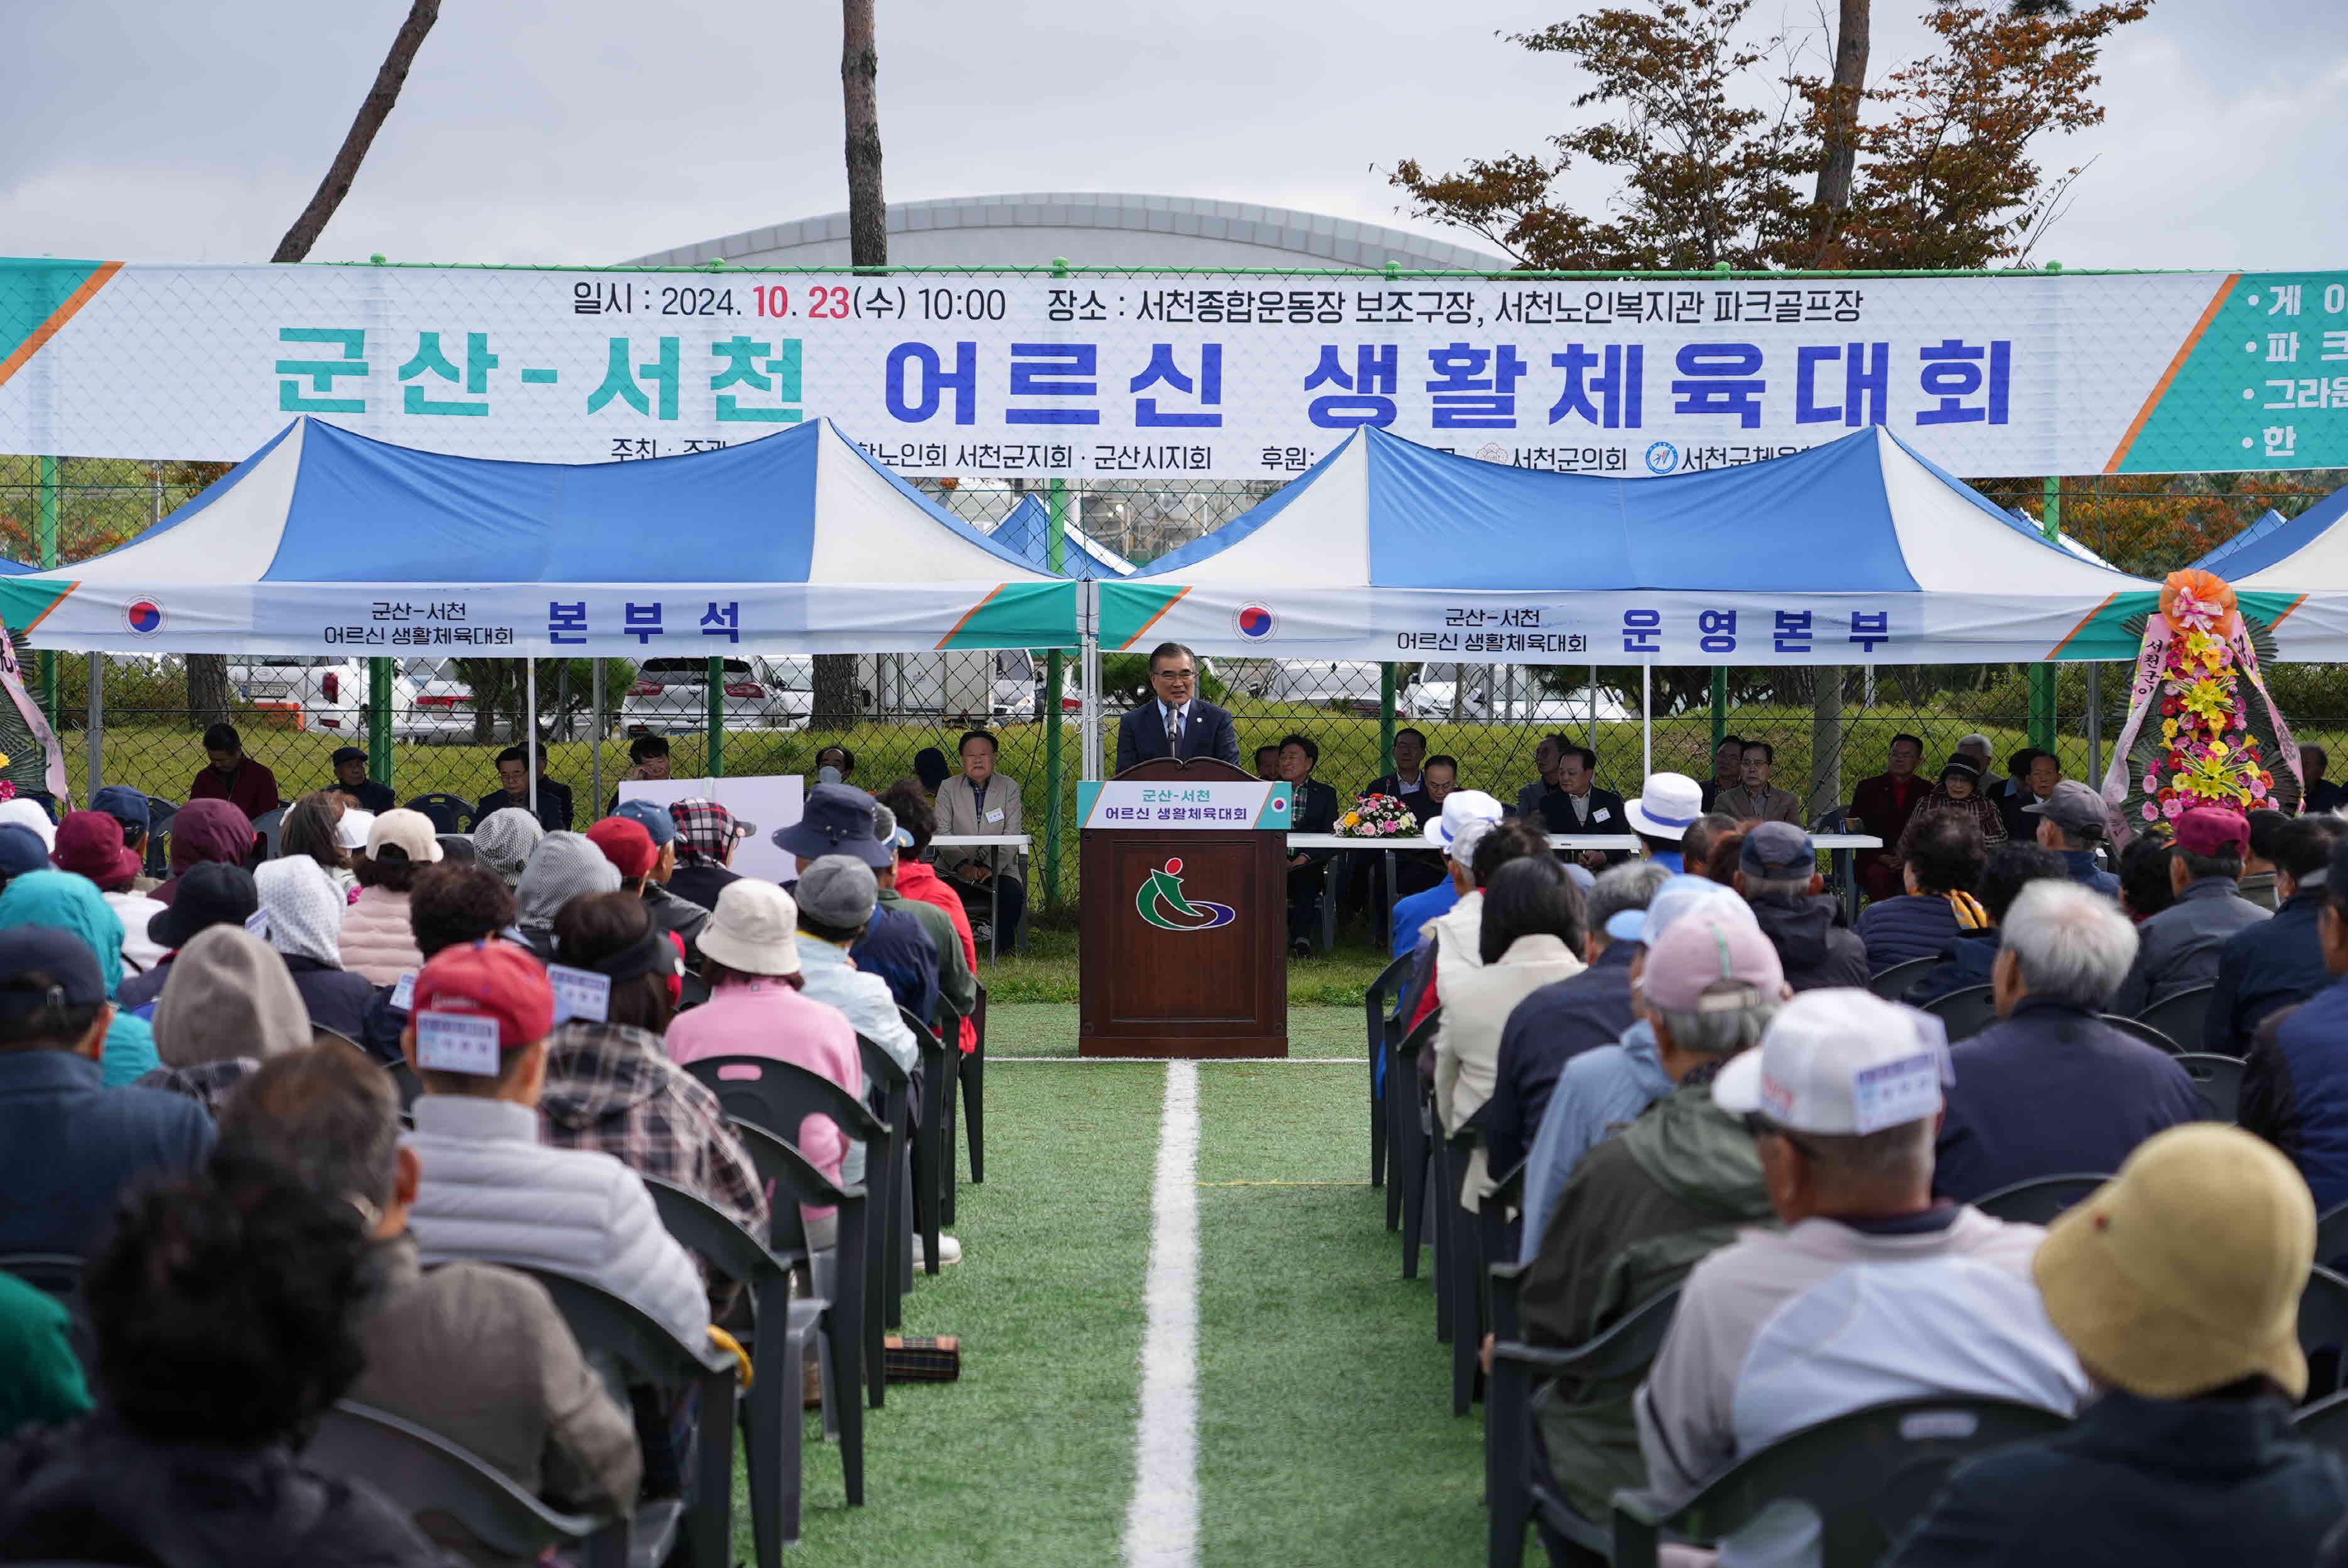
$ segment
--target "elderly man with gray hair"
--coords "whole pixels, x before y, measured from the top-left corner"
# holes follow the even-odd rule
[[[2137,953],[2137,931],[2110,899],[2079,884],[2042,880],[2027,885],[2006,913],[1992,989],[2001,1021],[1952,1048],[1956,1074],[1938,1138],[1936,1193],[1964,1202],[2017,1182],[2054,1173],[2116,1172],[2137,1144],[2166,1128],[2212,1114],[2173,1057],[2104,1021],[2101,1018]]]
[[[1619,1135],[1588,1151],[1560,1193],[1522,1285],[1521,1304],[1526,1337],[1534,1344],[1576,1345],[1596,1337],[1649,1298],[1676,1286],[1701,1259],[1771,1214],[1760,1162],[1742,1121],[1715,1105],[1711,1083],[1733,1058],[1756,1044],[1789,993],[1774,948],[1742,905],[1725,898],[1710,901],[1670,924],[1646,952],[1640,977],[1640,1005],[1673,1090]],[[1576,1508],[1601,1519],[1613,1490],[1645,1481],[1628,1400],[1634,1378],[1545,1394],[1538,1411],[1556,1480]]]

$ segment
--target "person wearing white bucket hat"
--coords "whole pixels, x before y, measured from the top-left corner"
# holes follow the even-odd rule
[[[2030,1269],[2044,1232],[1932,1198],[1933,1142],[1949,1069],[1941,1020],[1857,989],[1832,988],[1799,993],[1776,1013],[1758,1048],[1730,1062],[1711,1085],[1714,1106],[1747,1121],[1782,1232],[1751,1231],[1695,1266],[1684,1286],[1670,1331],[1633,1402],[1649,1485],[1670,1503],[1684,1501],[1736,1461],[1800,1430],[1872,1404],[1941,1395],[2003,1399],[2072,1415],[2092,1392],[2077,1358],[2049,1321]],[[1720,1544],[1723,1568],[1818,1563],[1819,1521],[1806,1505],[1774,1507]]]
[[[1633,832],[1640,837],[1645,856],[1660,862],[1675,875],[1683,872],[1682,842],[1689,826],[1704,813],[1702,788],[1694,779],[1681,774],[1666,772],[1649,775],[1640,796],[1625,803],[1623,815]]]
[[[2138,1147],[2113,1180],[2051,1225],[2032,1265],[2049,1317],[2106,1392],[2065,1432],[2000,1450],[1963,1466],[1889,1560],[1897,1568],[1940,1568],[1988,1563],[2026,1568],[2107,1561],[2153,1568],[2220,1563],[2339,1563],[2344,1545],[2317,1550],[2348,1509],[2348,1471],[2334,1453],[2292,1433],[2291,1405],[2308,1386],[2297,1321],[2315,1239],[2314,1204],[2305,1184],[2280,1153],[2242,1130],[2202,1122],[2162,1132]]]
[[[1473,887],[1472,861],[1474,839],[1505,815],[1501,802],[1483,791],[1456,790],[1445,799],[1441,813],[1426,825],[1426,842],[1442,853],[1446,877],[1431,886],[1395,900],[1391,914],[1390,955],[1397,958],[1415,949],[1428,921],[1448,911]]]

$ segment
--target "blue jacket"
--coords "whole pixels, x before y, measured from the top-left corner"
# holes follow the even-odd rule
[[[1424,923],[1450,910],[1461,897],[1447,873],[1442,881],[1430,887],[1397,900],[1393,905],[1390,957],[1398,957],[1416,950]]]
[[[940,956],[927,930],[914,916],[878,905],[864,936],[850,949],[860,969],[881,976],[900,1006],[928,1024],[936,1017]]]
[[[1567,1061],[1554,1083],[1526,1165],[1519,1262],[1531,1264],[1560,1196],[1584,1153],[1618,1126],[1634,1121],[1647,1107],[1672,1091],[1673,1083],[1663,1069],[1651,1025],[1642,1020],[1629,1026],[1619,1043],[1587,1050]]]
[[[2122,1016],[2137,1017],[2153,1004],[2182,991],[2214,983],[2221,948],[2237,932],[2272,918],[2270,912],[2240,897],[2234,878],[2206,877],[2188,883],[2175,904],[2145,920],[2138,927],[2139,952],[2108,1010]]]
[[[214,1139],[211,1122],[198,1102],[173,1092],[133,1087],[102,1088],[99,1063],[61,1050],[30,1050],[0,1054],[0,1253],[86,1254],[110,1222],[118,1194],[127,1183],[150,1173],[174,1173],[196,1168],[208,1157]]]
[[[2088,886],[2098,892],[2116,897],[2120,884],[2116,874],[2102,869],[2096,863],[2093,850],[2065,850],[2059,851],[2065,864],[2070,879],[2075,883]]]
[[[1941,1495],[1884,1562],[1885,1568],[2068,1568],[2085,1564],[2127,1564],[2130,1568],[2207,1568],[2207,1564],[2307,1564],[2348,1505],[2348,1475],[2339,1456],[2293,1435],[2290,1408],[2279,1398],[2154,1400],[2114,1389],[2086,1408],[2068,1429],[2051,1436],[1995,1450],[1958,1468]]]
[[[1494,1090],[1481,1115],[1488,1169],[1495,1177],[1507,1173],[1524,1159],[1543,1116],[1558,1075],[1572,1057],[1618,1040],[1632,1020],[1629,968],[1639,945],[1614,941],[1581,973],[1531,991],[1509,1012],[1498,1050]]]
[[[1939,950],[1939,962],[1908,988],[1901,999],[1910,1006],[1921,1009],[1954,990],[1992,984],[1994,962],[2002,945],[2001,932],[1994,928],[1959,932]]]
[[[2277,1009],[2259,1026],[2247,1056],[2238,1112],[2239,1124],[2270,1142],[2295,1162],[2311,1189],[2319,1214],[2348,1200],[2348,979],[2336,980],[2300,1005]]]
[[[2331,982],[2323,959],[2317,923],[2324,895],[2319,888],[2293,894],[2269,920],[2250,925],[2227,939],[2220,951],[2214,988],[2205,1017],[2202,1041],[2177,1041],[2180,1048],[2231,1056],[2245,1056],[2260,1021],[2276,1009],[2308,999]]]
[[[1869,973],[1875,974],[1906,961],[1937,956],[1960,929],[1954,908],[1945,896],[1919,894],[1900,896],[1869,904],[1860,916],[1856,928],[1866,948]]]
[[[2187,1072],[2167,1053],[2108,1025],[2089,1010],[2050,999],[2024,997],[2011,1016],[1950,1047],[1956,1081],[1948,1090],[1936,1154],[1934,1191],[1964,1203],[2016,1182],[2056,1173],[2114,1173],[2136,1145],[2160,1131],[2209,1115]]]

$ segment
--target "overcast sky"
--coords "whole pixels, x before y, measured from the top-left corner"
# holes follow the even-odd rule
[[[1264,202],[1410,228],[1380,169],[1406,156],[1442,169],[1469,156],[1529,148],[1573,120],[1577,77],[1555,56],[1534,56],[1496,36],[1591,7],[1568,0],[880,0],[881,115],[889,197],[902,200],[1033,190],[1115,190]],[[314,260],[602,263],[844,206],[837,5],[745,1],[448,0],[398,106]],[[395,0],[7,0],[0,19],[0,253],[221,262],[264,261],[322,175],[407,5]],[[2271,268],[2347,265],[2348,6],[2336,0],[2161,0],[2105,56],[2105,126],[2046,153],[2052,168],[2094,159],[2068,215],[2038,254],[2072,266]],[[1923,0],[1879,0],[1876,75],[1921,48]],[[1816,32],[1818,5],[1760,0],[1754,13]]]

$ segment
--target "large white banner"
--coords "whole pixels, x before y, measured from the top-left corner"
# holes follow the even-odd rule
[[[2069,274],[1716,282],[1245,275],[847,274],[327,266],[196,267],[0,259],[0,452],[164,458],[240,459],[303,412],[390,442],[471,456],[569,463],[689,453],[827,415],[887,464],[910,476],[1104,477],[1160,483],[1292,477],[1366,423],[1435,446],[1524,466],[1643,477],[1777,456],[1879,423],[1948,469],[1967,476],[2348,466],[2348,274]]]

